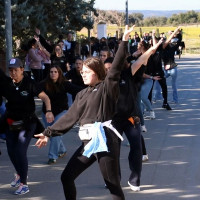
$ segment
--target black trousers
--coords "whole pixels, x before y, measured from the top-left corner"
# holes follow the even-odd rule
[[[167,104],[168,100],[167,97],[168,99],[168,93],[166,79],[164,76],[161,80],[158,80],[159,83],[162,89],[162,93],[163,99],[164,99],[163,104]],[[149,95],[149,100],[152,101],[152,94],[153,86],[152,87],[152,88]],[[153,80],[153,85],[154,85],[155,80],[154,82]]]
[[[84,146],[89,142],[87,141],[83,142],[82,144],[76,151],[69,161],[61,176],[61,180],[63,185],[64,192],[66,200],[76,200],[76,191],[75,180],[79,175],[96,161],[98,161],[99,166],[101,171],[101,173],[107,186],[110,191],[113,200],[124,200],[125,198],[120,184],[120,180],[118,172],[119,172],[119,155],[120,151],[119,138],[109,129],[105,127],[104,129],[105,131],[107,140],[108,152],[102,152],[91,155],[88,159],[87,157],[82,155],[82,154],[84,150]]]
[[[124,132],[129,142],[130,146],[130,150],[128,158],[129,162],[129,165],[131,172],[129,179],[129,181],[132,185],[136,186],[140,186],[140,180],[142,168],[142,148],[141,135],[140,124],[136,124],[135,126],[128,120],[122,120],[118,123],[114,122],[114,125],[118,131],[122,134]]]

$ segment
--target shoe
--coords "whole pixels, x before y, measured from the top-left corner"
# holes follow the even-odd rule
[[[142,132],[147,132],[147,130],[144,124],[143,126],[142,124],[141,129]]]
[[[49,159],[47,163],[50,164],[48,165],[55,164],[56,163],[56,159]]]
[[[148,153],[147,155],[143,155],[142,158],[142,162],[145,162],[149,160],[148,157]]]
[[[66,154],[68,152],[65,152],[58,155],[59,158],[63,158]]]
[[[22,182],[19,187],[15,192],[14,194],[18,195],[22,195],[28,193],[29,191],[29,189],[27,185],[23,185]]]
[[[150,119],[155,119],[155,112],[154,111],[150,111],[150,117],[149,115]]]
[[[130,186],[131,190],[133,190],[135,192],[139,192],[140,191],[140,187],[138,186],[133,186],[128,180],[128,185]]]
[[[167,110],[172,110],[168,103],[167,104],[163,104],[162,107],[163,108],[165,108]]]
[[[20,183],[20,176],[17,174],[15,174],[15,178],[11,183],[11,187],[19,187]]]

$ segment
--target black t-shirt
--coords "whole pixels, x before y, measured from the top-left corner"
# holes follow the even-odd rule
[[[66,72],[67,71],[66,66],[67,60],[65,56],[59,57],[55,56],[57,55],[52,55],[50,59],[51,59],[51,65],[55,66],[59,66],[62,70],[64,72]]]
[[[69,93],[73,95],[75,95],[83,88],[80,88],[74,85],[67,81],[64,81],[62,84],[54,83],[55,84],[55,88],[57,88],[57,91],[56,89],[52,91],[47,91],[46,86],[46,85],[45,81],[43,81],[37,86],[41,89],[39,90],[43,90],[48,96],[51,102],[51,108],[52,112],[54,115],[58,115],[61,112],[68,109],[68,101],[67,94],[65,93]],[[43,106],[42,109],[45,114],[46,112],[46,108],[43,102]]]
[[[74,68],[73,68],[68,72],[67,72],[65,76],[67,80],[71,80],[71,84],[72,83],[79,86],[84,87],[84,88],[87,87],[84,83],[81,75],[77,73],[76,69]]]
[[[36,86],[35,82],[27,76],[25,75],[23,79],[20,83],[16,83],[14,84],[11,78],[7,77],[4,76],[4,80],[1,84],[1,95],[7,99],[6,107],[7,117],[12,119],[15,120],[20,120],[24,119],[28,116],[29,116],[35,112],[35,105],[34,96],[38,96],[41,91]],[[2,76],[0,72],[0,80]]]
[[[76,69],[74,68],[73,68],[68,72],[67,72],[65,76],[67,80],[71,80],[71,83],[77,86],[78,86],[83,89],[87,87],[84,83],[81,75],[77,73]],[[72,94],[72,99],[75,100],[76,94]]]
[[[137,84],[135,84],[134,76],[132,76],[131,69],[131,67],[128,68],[123,70],[121,74],[120,84],[120,94],[117,103],[116,112],[113,118],[113,121],[127,120],[128,118],[132,116],[136,116],[138,112],[136,102],[138,90]]]
[[[163,50],[161,44],[153,55],[152,54],[150,58],[152,63],[151,67],[150,69],[147,65],[147,70],[149,75],[156,76],[160,76],[161,78],[164,77],[164,72],[162,68],[162,52]]]
[[[178,43],[169,43],[165,49],[164,48],[162,56],[164,64],[164,65],[169,64],[173,62],[174,62],[175,58],[174,59],[175,52],[177,49],[179,45],[179,41]]]

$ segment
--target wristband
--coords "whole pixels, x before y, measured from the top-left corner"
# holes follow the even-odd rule
[[[48,112],[53,112],[50,110],[46,110],[46,114]]]

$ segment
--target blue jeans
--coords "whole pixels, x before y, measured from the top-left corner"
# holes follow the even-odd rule
[[[64,145],[62,140],[62,136],[54,136],[56,137],[51,137],[50,140],[50,144],[49,151],[48,155],[49,159],[57,159],[60,153],[61,154],[66,152],[66,149]],[[65,110],[58,114],[59,115],[54,116],[54,122],[50,123],[47,122],[45,117],[44,113],[42,113],[42,117],[45,127],[50,126],[54,123],[68,111],[66,110]]]
[[[158,81],[155,81],[154,84],[153,91],[154,89],[153,98],[155,100],[162,100],[163,98],[161,92],[161,87]]]
[[[17,173],[20,177],[20,179],[21,183],[26,184],[27,184],[28,165],[28,161],[27,154],[28,147],[33,136],[35,132],[37,124],[33,122],[28,125],[29,129],[27,130],[16,131],[12,131],[8,129],[6,133],[6,142],[8,154],[11,161]]]
[[[177,80],[177,67],[174,68],[170,70],[164,70],[165,74],[165,76],[167,79],[170,75],[172,79],[171,83],[172,85],[173,95],[173,101],[177,103],[178,103],[178,99],[177,86],[176,84]]]
[[[141,87],[141,98],[142,102],[146,108],[148,110],[146,111],[151,111],[153,110],[152,107],[151,103],[148,97],[151,90],[153,84],[153,80],[151,79],[145,79],[144,82]]]

